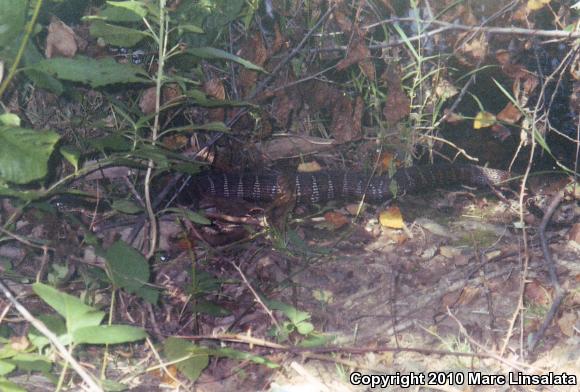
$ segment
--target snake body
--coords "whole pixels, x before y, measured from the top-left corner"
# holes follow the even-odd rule
[[[506,171],[465,164],[437,164],[435,165],[417,166],[398,169],[392,177],[386,174],[373,176],[359,172],[347,171],[324,171],[308,173],[205,173],[197,176],[192,183],[196,190],[203,195],[224,198],[232,198],[266,202],[273,201],[283,197],[288,197],[300,204],[323,203],[334,200],[360,200],[363,196],[367,201],[377,203],[389,200],[396,194],[415,193],[427,191],[434,188],[455,185],[465,185],[479,187],[498,185],[510,179],[511,175]]]

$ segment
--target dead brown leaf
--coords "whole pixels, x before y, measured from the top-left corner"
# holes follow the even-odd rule
[[[341,213],[332,211],[329,211],[324,214],[324,218],[326,222],[330,223],[334,229],[338,229],[348,224],[349,223],[349,219]]]
[[[258,31],[243,44],[239,56],[261,67],[265,64],[268,58],[268,52],[261,34]],[[240,82],[240,87],[246,96],[255,85],[257,80],[257,71],[248,70],[247,68],[243,68],[240,72],[239,80]]]
[[[462,44],[454,51],[458,54],[458,59],[464,64],[470,66],[474,66],[482,61],[485,57],[487,55],[488,43],[485,35],[480,34],[476,37],[472,38],[469,42],[465,43],[460,39],[459,42]],[[468,32],[460,35],[462,38],[466,37],[472,33]]]
[[[366,45],[362,37],[357,35],[353,39],[352,43],[348,50],[346,58],[340,61],[336,66],[337,70],[341,71],[354,64],[358,64],[365,75],[371,80],[375,80],[376,76],[376,71],[374,65],[370,59],[370,51]]]
[[[578,314],[573,309],[562,314],[562,316],[558,319],[557,323],[562,333],[567,336],[570,337],[575,335],[575,327],[578,320]]]
[[[222,81],[218,78],[214,78],[206,81],[203,85],[203,91],[209,96],[215,99],[220,100],[225,100],[225,89]]]
[[[144,91],[144,92],[141,96],[139,103],[139,107],[143,113],[147,115],[155,112],[156,108],[156,87],[150,87]]]
[[[495,138],[496,138],[503,142],[504,141],[512,135],[511,131],[503,125],[499,123],[495,123],[491,128],[491,131]]]
[[[388,88],[387,98],[383,110],[383,114],[385,118],[390,125],[394,125],[410,114],[410,100],[403,90],[401,81],[400,70],[388,69],[381,75],[381,80],[385,82]]]
[[[74,31],[66,24],[55,17],[53,17],[48,27],[48,32],[46,40],[45,56],[48,58],[58,57],[73,58],[78,49]]]
[[[568,239],[577,243],[578,244],[580,244],[580,223],[575,223],[571,228],[568,233]]]
[[[362,118],[362,107],[364,103],[360,97],[356,97],[355,106],[353,109],[353,102],[350,97],[343,95],[333,102],[327,102],[326,105],[332,105],[332,116],[331,125],[332,135],[338,143],[343,143],[358,140],[362,137],[362,126],[361,122]]]
[[[521,119],[522,115],[519,109],[512,103],[508,102],[506,106],[496,115],[496,119],[510,124],[514,124]]]
[[[539,306],[545,306],[550,304],[551,300],[551,296],[549,291],[537,279],[534,279],[525,285],[524,297],[527,303]]]
[[[353,24],[349,17],[339,9],[335,9],[333,12],[333,17],[335,21],[339,27],[340,30],[345,33],[349,33],[352,31],[353,25]]]

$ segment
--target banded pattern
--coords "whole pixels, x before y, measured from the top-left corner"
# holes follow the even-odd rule
[[[381,202],[392,198],[391,183],[395,183],[398,194],[418,192],[451,185],[488,186],[500,184],[510,179],[510,172],[472,165],[450,164],[439,164],[428,166],[418,166],[399,169],[392,178],[386,175],[372,177],[358,172],[325,171],[310,173],[281,174],[271,173],[260,174],[238,173],[212,173],[202,174],[194,178],[194,186],[199,193],[211,196],[259,201],[273,201],[282,196],[289,196],[302,204],[323,203],[332,200],[355,200],[363,197],[370,202]]]

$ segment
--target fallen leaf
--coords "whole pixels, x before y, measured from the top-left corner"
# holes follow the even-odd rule
[[[486,112],[479,112],[475,117],[473,127],[475,129],[479,129],[489,127],[495,124],[496,122],[496,117],[492,113]]]
[[[404,223],[402,214],[399,208],[395,206],[392,206],[387,209],[380,212],[379,217],[380,226],[397,229],[401,229],[404,227]]]
[[[522,114],[518,108],[511,102],[508,102],[504,108],[497,114],[496,118],[498,121],[502,121],[511,124],[513,124],[520,120],[522,116]]]
[[[410,114],[410,106],[411,102],[409,98],[405,93],[402,87],[400,72],[398,70],[388,69],[381,75],[381,80],[384,81],[388,88],[387,98],[383,110],[383,114],[387,122],[392,126]]]
[[[572,310],[566,312],[558,319],[557,323],[559,327],[561,332],[566,336],[571,337],[575,335],[575,326],[578,319],[578,316],[576,312]]]
[[[299,164],[297,170],[299,172],[306,173],[317,172],[321,170],[321,166],[315,161],[312,161],[308,162],[304,162]]]
[[[462,290],[460,295],[457,301],[457,305],[467,305],[471,303],[480,296],[480,289],[476,287],[471,286],[467,286]]]
[[[551,296],[549,292],[537,279],[534,279],[525,285],[524,297],[527,303],[535,305],[544,306],[548,305],[551,301]]]
[[[348,224],[349,222],[348,218],[347,218],[342,214],[338,212],[331,211],[324,213],[324,218],[326,222],[330,223],[333,227],[334,229],[338,229]]]
[[[203,85],[203,89],[206,94],[212,98],[219,100],[225,100],[225,88],[222,81],[218,78],[214,78],[206,81]]]
[[[528,0],[527,5],[528,10],[533,11],[534,11],[538,10],[542,8],[546,5],[550,3],[550,0]]]
[[[55,17],[53,17],[48,27],[48,32],[46,40],[45,56],[48,58],[52,58],[58,56],[68,58],[73,58],[78,49],[74,31],[66,24]]]
[[[156,108],[156,87],[151,87],[146,89],[141,96],[139,103],[139,107],[143,113],[147,115],[155,112]]]
[[[465,118],[463,115],[453,112],[449,112],[449,110],[447,109],[445,109],[445,120],[447,123],[454,124],[465,120]]]
[[[448,99],[458,94],[459,91],[452,83],[445,79],[440,79],[435,88],[435,94],[440,98],[444,100]]]
[[[504,141],[512,135],[511,131],[506,127],[499,123],[497,123],[492,126],[491,131],[494,137],[498,139],[503,142]]]
[[[511,64],[511,55],[510,51],[503,49],[501,49],[496,51],[495,55],[496,59],[500,65],[505,66],[509,64]]]
[[[575,223],[571,228],[568,233],[568,238],[570,241],[574,241],[575,243],[580,244],[580,223]]]

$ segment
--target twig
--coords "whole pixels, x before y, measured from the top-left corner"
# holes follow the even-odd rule
[[[558,309],[566,295],[567,291],[563,289],[558,280],[555,263],[552,257],[549,249],[545,231],[548,224],[559,205],[565,196],[565,189],[563,189],[553,197],[543,218],[538,229],[539,233],[541,246],[545,261],[547,265],[552,286],[555,288],[556,296],[540,327],[536,333],[531,336],[528,346],[528,349],[531,353],[535,348],[538,342],[542,339],[550,324],[554,318]]]
[[[251,292],[254,297],[256,302],[258,302],[261,306],[266,312],[272,321],[276,326],[279,331],[281,327],[270,309],[264,303],[259,295],[252,286],[239,266],[233,262],[231,262],[232,266],[237,270],[245,284]]]
[[[523,365],[514,361],[510,361],[488,350],[479,343],[468,334],[466,329],[462,324],[451,311],[448,307],[447,312],[450,317],[456,322],[460,329],[460,331],[468,340],[472,344],[484,352],[486,356],[494,359],[508,366],[513,369],[520,371],[526,370],[521,366]]]
[[[59,341],[57,336],[53,332],[48,329],[44,323],[33,316],[13,295],[0,278],[0,289],[11,304],[21,315],[21,316],[33,326],[49,340],[55,347],[62,358],[65,359],[89,387],[89,391],[96,392],[102,392],[103,390],[95,381],[92,377],[74,358],[63,344]]]

